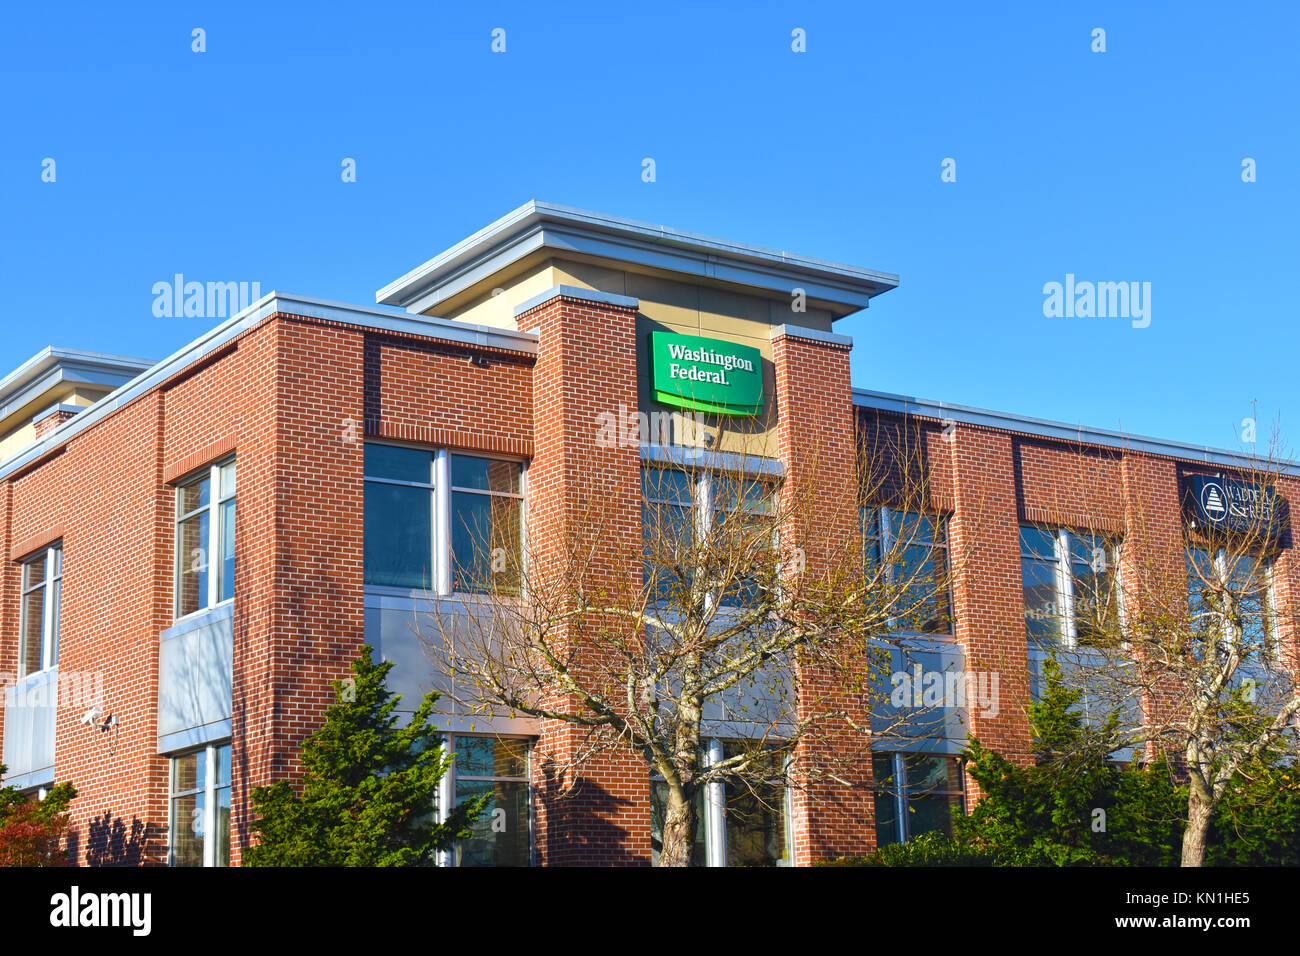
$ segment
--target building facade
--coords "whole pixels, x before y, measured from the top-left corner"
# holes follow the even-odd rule
[[[941,624],[928,629],[917,657],[929,670],[996,675],[996,706],[944,705],[935,729],[879,746],[851,782],[780,791],[769,801],[719,788],[704,805],[695,860],[712,865],[809,864],[944,827],[976,797],[955,758],[969,732],[1018,761],[1030,759],[1026,714],[1044,644],[1068,640],[1088,556],[1101,548],[1117,575],[1144,550],[1175,549],[1184,537],[1187,483],[1250,474],[1243,456],[853,388],[848,367],[853,344],[840,323],[898,284],[896,276],[531,202],[378,291],[376,308],[272,292],[161,363],[47,349],[0,384],[0,537],[0,670],[5,676],[3,731],[6,782],[35,793],[61,780],[76,783],[71,847],[85,864],[237,865],[250,838],[250,790],[298,772],[298,753],[364,642],[396,664],[389,678],[410,710],[431,685],[432,664],[411,623],[427,605],[473,591],[480,541],[467,531],[467,515],[485,519],[507,551],[573,527],[580,476],[599,465],[618,524],[609,554],[640,540],[644,475],[677,468],[689,443],[715,472],[796,482],[816,449],[818,481],[840,490],[823,516],[827,528],[859,527],[877,541],[911,520],[886,500],[856,500],[856,455],[863,435],[914,428],[936,513],[919,544],[936,566],[960,549],[967,572],[952,579]],[[445,856],[447,865],[651,864],[657,855],[655,782],[633,753],[586,762],[577,794],[554,800],[540,757],[563,760],[582,748],[579,734],[553,722],[455,712],[438,716],[456,758],[441,805],[490,792],[496,822]],[[1268,599],[1273,640],[1294,655],[1296,636],[1283,613],[1300,599],[1300,571],[1288,539],[1271,556]],[[712,511],[713,483],[700,482],[670,503]],[[1293,499],[1300,479],[1288,465],[1275,480],[1279,497]],[[698,431],[691,444],[671,432],[685,419]],[[611,424],[630,440],[601,440]]]

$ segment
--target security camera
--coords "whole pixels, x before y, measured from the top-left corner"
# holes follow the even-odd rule
[[[101,710],[97,705],[86,712],[81,721],[83,725],[90,727],[94,726],[97,722],[101,714]]]

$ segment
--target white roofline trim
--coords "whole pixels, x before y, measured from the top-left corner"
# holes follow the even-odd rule
[[[898,275],[726,240],[534,200],[514,210],[377,291],[375,301],[422,312],[543,247],[610,258],[694,276],[761,288],[769,292],[787,292],[794,286],[807,286],[806,295],[843,306],[845,314],[865,308],[870,298],[898,286]]]
[[[1069,424],[1003,412],[860,388],[853,388],[854,406],[1001,429],[1007,431],[1066,442],[1112,448],[1128,452],[1140,452],[1199,464],[1220,466],[1250,471],[1274,469],[1283,475],[1300,476],[1300,463],[1282,460],[1271,462],[1243,453],[1097,428]]]
[[[0,480],[58,447],[80,432],[140,397],[162,382],[221,348],[271,315],[277,312],[321,319],[383,331],[417,335],[463,345],[507,350],[534,356],[537,350],[537,336],[529,334],[442,319],[386,311],[372,306],[358,306],[316,298],[272,291],[170,356],[154,365],[54,429],[46,436],[0,463]]]

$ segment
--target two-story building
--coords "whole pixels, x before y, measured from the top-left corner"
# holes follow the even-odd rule
[[[865,329],[870,300],[898,286],[894,275],[531,201],[379,290],[375,307],[273,292],[158,363],[49,348],[0,382],[0,656],[6,782],[35,793],[65,779],[75,783],[73,848],[82,863],[237,864],[249,838],[251,788],[295,774],[301,740],[316,727],[364,641],[396,665],[390,678],[410,709],[430,685],[431,663],[410,622],[423,606],[467,589],[465,516],[485,514],[522,534],[567,512],[581,471],[599,456],[630,537],[640,535],[642,473],[679,463],[672,442],[596,443],[601,416],[698,409],[716,469],[784,479],[816,447],[851,478],[857,435],[887,422],[919,422],[928,439],[941,521],[927,535],[935,562],[964,540],[972,571],[953,581],[948,632],[930,634],[933,666],[999,675],[997,708],[955,707],[945,730],[907,746],[881,747],[863,774],[866,787],[833,799],[795,792],[768,813],[728,813],[725,789],[712,796],[701,824],[701,860],[713,864],[809,864],[943,826],[972,799],[955,758],[968,730],[1021,761],[1031,752],[1026,712],[1044,620],[1069,619],[1077,557],[1098,522],[1121,538],[1136,521],[1170,541],[1181,539],[1187,478],[1239,473],[1242,455],[855,388],[850,382],[851,328]],[[581,746],[571,733],[522,716],[488,718],[449,710],[439,718],[457,757],[441,805],[489,791],[505,826],[486,828],[447,857],[447,864],[650,864],[655,854],[653,782],[638,759],[607,758],[584,767],[584,784],[608,797],[548,807],[535,756]],[[1269,597],[1281,609],[1300,601],[1300,569],[1288,541],[1273,559]],[[879,537],[906,517],[873,500],[848,518]],[[1292,468],[1278,481],[1281,497],[1294,498],[1300,481]],[[682,492],[707,512],[709,484]]]

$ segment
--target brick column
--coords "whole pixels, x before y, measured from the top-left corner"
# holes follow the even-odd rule
[[[849,364],[851,339],[783,325],[773,331],[773,343],[778,421],[778,452],[787,472],[782,487],[783,502],[797,502],[806,491],[817,508],[812,516],[798,513],[798,505],[786,512],[793,518],[782,531],[782,541],[803,550],[809,575],[832,566],[858,531],[855,429]],[[865,853],[875,848],[871,769],[866,740],[849,728],[823,724],[797,747],[791,804],[795,865]],[[867,723],[870,703],[866,695],[848,693],[841,676],[825,666],[800,665],[800,707],[848,709]],[[833,773],[849,785],[829,782],[818,770]],[[860,754],[849,768],[843,765],[844,756]]]
[[[364,414],[364,333],[295,317],[277,316],[247,345],[247,382],[264,384],[244,392],[238,455],[239,521],[234,625],[231,861],[237,864],[251,839],[251,788],[300,775],[301,741],[321,724],[324,708],[335,701],[332,681],[346,677],[364,641],[363,578],[363,446],[344,420],[361,421]]]
[[[968,708],[968,730],[986,746],[992,748],[1014,763],[1027,764],[1032,760],[1031,732],[1026,709],[1030,699],[1028,650],[1021,589],[1018,528],[1019,522],[1013,441],[1011,435],[958,424],[947,442],[950,455],[954,512],[949,523],[949,547],[953,573],[954,633],[964,652],[966,672],[998,675],[997,713],[983,714],[975,707]],[[968,778],[968,796],[971,801],[979,797],[977,786]]]
[[[540,329],[539,353],[533,374],[534,456],[529,466],[527,498],[530,554],[535,560],[562,560],[566,545],[591,532],[593,511],[600,514],[601,545],[583,576],[584,587],[615,590],[640,585],[640,452],[637,446],[600,447],[597,442],[599,415],[637,407],[636,329],[637,301],[592,291],[589,299],[567,288],[527,304],[517,318],[520,330]],[[548,865],[648,865],[650,861],[650,776],[643,758],[629,750],[607,749],[580,762],[575,772],[557,780],[557,771],[584,752],[587,732],[563,721],[543,721],[534,761],[540,861]],[[597,648],[578,661],[583,680],[603,683]],[[576,702],[559,696],[551,702],[559,708],[576,707]],[[587,621],[575,624],[570,639],[581,640]]]

